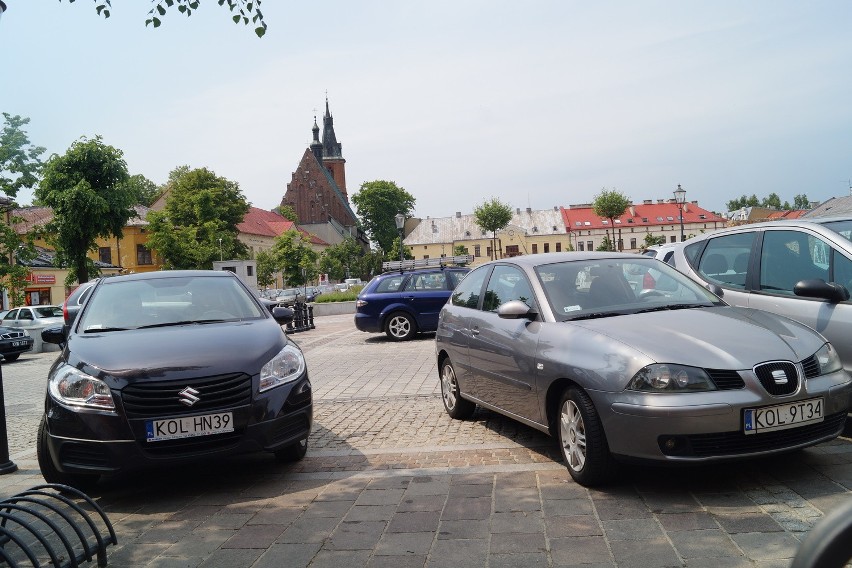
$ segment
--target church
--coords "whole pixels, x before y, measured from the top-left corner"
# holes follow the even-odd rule
[[[358,225],[357,218],[349,202],[346,184],[345,163],[342,152],[342,144],[338,142],[335,133],[332,116],[326,99],[322,138],[320,139],[318,124],[314,116],[313,141],[305,151],[297,168],[293,173],[281,203],[282,206],[290,206],[297,214],[299,227],[332,245],[338,244],[349,236],[353,237],[366,251],[369,247],[368,239]]]

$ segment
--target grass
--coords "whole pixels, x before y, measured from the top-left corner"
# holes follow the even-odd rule
[[[344,292],[340,291],[328,292],[322,294],[316,297],[315,303],[328,303],[332,302],[355,301],[359,292],[360,292],[362,287],[354,287]]]

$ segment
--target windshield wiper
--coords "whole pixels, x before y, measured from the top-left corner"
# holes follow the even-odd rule
[[[627,315],[623,312],[595,312],[586,314],[585,314],[570,318],[564,321],[577,321],[582,320],[604,318],[609,317]]]
[[[650,312],[672,310],[687,309],[707,307],[712,307],[712,304],[686,303],[680,304],[672,304],[664,305],[653,307],[646,308],[638,310],[633,313],[646,313]]]
[[[204,319],[202,320],[184,320],[172,322],[163,322],[141,326],[135,329],[145,329],[163,327],[187,325],[219,323],[231,320],[217,319]]]
[[[126,331],[131,328],[111,327],[89,327],[84,330],[84,333],[96,333],[107,332],[122,331]]]

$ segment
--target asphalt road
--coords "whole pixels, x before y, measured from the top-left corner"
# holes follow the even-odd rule
[[[546,435],[487,411],[478,410],[471,421],[453,421],[446,416],[440,401],[433,335],[394,344],[382,336],[355,331],[351,315],[316,318],[316,329],[291,335],[305,352],[314,389],[315,415],[308,456],[299,464],[281,465],[264,455],[229,459],[212,469],[209,465],[112,479],[90,491],[115,525],[119,544],[109,548],[110,566],[201,566],[205,567],[328,566],[484,566],[734,566],[787,567],[808,530],[828,511],[852,498],[852,439],[847,437],[790,455],[721,466],[683,469],[624,467],[619,483],[593,491],[572,483],[553,443]],[[35,458],[35,435],[44,395],[46,373],[56,353],[27,355],[2,367],[11,458],[20,470],[0,477],[0,498],[43,482]]]

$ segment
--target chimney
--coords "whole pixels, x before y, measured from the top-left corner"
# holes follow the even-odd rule
[[[516,214],[518,214],[519,216],[520,212],[520,208],[516,208]]]
[[[531,208],[529,207],[526,208],[526,213],[531,214]]]
[[[458,211],[456,213],[456,218],[460,218],[461,217],[461,213],[462,212]]]
[[[648,199],[644,200],[643,199],[643,204],[646,205],[650,205],[652,204],[652,200]]]
[[[636,216],[635,207],[634,205],[631,205],[629,208],[630,213],[631,217],[635,217]]]

